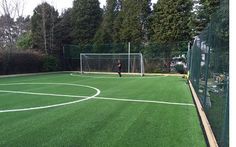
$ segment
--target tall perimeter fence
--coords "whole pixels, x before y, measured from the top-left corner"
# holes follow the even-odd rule
[[[80,70],[80,54],[83,53],[128,53],[129,49],[131,53],[142,53],[145,71],[145,73],[177,73],[175,72],[184,73],[187,71],[187,61],[188,41],[183,41],[181,42],[174,42],[162,44],[156,43],[145,43],[140,44],[134,43],[121,43],[99,44],[91,44],[69,45],[65,45],[63,49],[64,64],[65,70]]]
[[[190,75],[190,80],[203,106],[205,112],[218,144],[221,147],[229,147],[229,4],[228,0],[223,0],[225,1],[221,1],[220,8],[211,17],[211,21],[208,25],[200,35],[196,36],[191,48],[188,52],[188,60]]]

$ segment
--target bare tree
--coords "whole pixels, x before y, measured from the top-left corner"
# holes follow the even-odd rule
[[[23,16],[24,12],[24,4],[25,4],[24,0],[1,0],[0,9],[1,7],[0,12],[0,14],[3,15],[8,15],[12,18],[14,18],[18,17]]]
[[[16,41],[18,37],[22,34],[23,26],[22,26],[24,19],[23,15],[24,9],[24,0],[18,1],[20,0],[0,0],[0,35],[1,33],[0,40],[0,48],[11,49],[13,49],[16,45]],[[20,18],[21,16],[21,19],[17,20],[17,23],[15,20],[16,18]]]
[[[13,23],[14,21],[11,16],[13,15],[13,12],[15,8],[13,7],[12,3],[8,3],[10,2],[6,0],[2,0],[1,3],[2,14],[0,23],[1,23],[0,27],[1,33],[1,48],[10,48],[11,50],[13,43],[13,35],[11,34],[15,33],[13,31],[13,25],[14,25]]]
[[[45,12],[45,4],[44,2],[42,9],[43,7],[42,13],[44,14],[42,14],[43,28],[44,40],[44,44],[45,54],[48,54],[47,47],[47,42],[46,33],[47,35],[46,29],[46,25]]]
[[[19,3],[19,0],[18,1],[14,1],[15,9],[17,17],[22,17],[24,14],[24,8],[25,4],[24,0],[21,0]]]
[[[51,23],[50,38],[50,48],[51,54],[54,49],[54,34],[55,24],[55,20],[53,15],[53,11],[51,9],[50,11]],[[54,1],[52,0],[51,1],[52,6],[54,3]]]

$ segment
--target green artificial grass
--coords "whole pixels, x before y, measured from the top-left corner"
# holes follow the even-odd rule
[[[0,113],[0,146],[12,146],[10,147],[21,146],[28,147],[47,146],[51,147],[56,146],[102,146],[112,146],[123,147],[138,146],[142,147],[147,146],[160,146],[187,147],[191,146],[202,147],[206,146],[206,144],[195,106],[189,105],[174,105],[153,103],[139,102],[121,101],[98,99],[90,99],[79,103],[46,109],[17,112]],[[163,101],[168,102],[193,104],[192,96],[188,87],[183,79],[179,77],[155,76],[135,77],[125,76],[121,78],[117,78],[112,75],[106,75],[72,76],[66,72],[61,74],[52,74],[4,78],[0,78],[0,86],[0,90],[18,91],[70,95],[89,96],[94,95],[97,91],[87,88],[62,85],[32,84],[35,83],[66,83],[86,85],[97,88],[102,92],[97,97],[139,100]],[[50,105],[78,100],[84,98],[67,97],[47,96],[7,93],[0,92],[0,110],[26,108]],[[9,83],[26,83],[22,85],[1,85]]]

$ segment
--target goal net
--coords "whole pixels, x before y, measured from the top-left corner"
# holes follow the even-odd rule
[[[81,53],[80,56],[80,69],[81,73],[113,73],[118,71],[118,65],[117,67],[118,62],[120,62],[122,66],[121,68],[121,72],[123,73],[134,74],[140,74],[141,76],[144,74],[144,70],[143,57],[141,53],[94,53]]]

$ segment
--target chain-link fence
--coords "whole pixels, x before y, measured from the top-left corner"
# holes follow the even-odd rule
[[[144,63],[145,73],[174,73],[178,72],[180,73],[184,73],[186,72],[187,62],[187,56],[188,44],[187,40],[182,42],[177,42],[161,44],[155,43],[142,44],[132,43],[123,43],[101,44],[97,44],[91,45],[93,44],[79,45],[65,45],[63,51],[65,67],[68,68],[65,70],[78,70],[80,65],[80,53],[128,53],[128,52],[130,48],[131,53],[142,53],[143,55],[143,59]]]
[[[195,37],[195,39],[191,49],[188,54],[190,58],[189,62],[190,74],[190,80],[201,101],[215,136],[218,143],[220,147],[225,147],[229,146],[229,15],[228,2],[229,1],[225,0],[221,2],[219,10],[211,16],[211,21],[207,27],[199,36]]]

